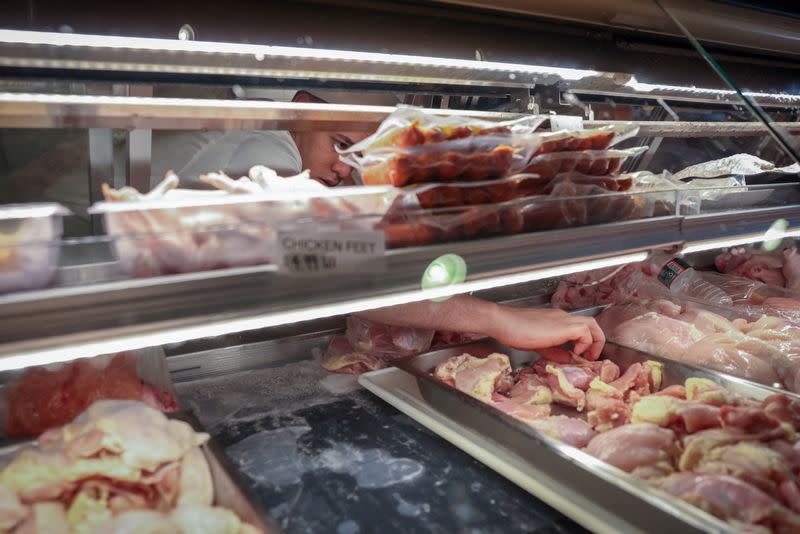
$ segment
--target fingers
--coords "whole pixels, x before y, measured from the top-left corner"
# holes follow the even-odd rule
[[[594,360],[598,358],[605,343],[605,336],[602,330],[594,319],[590,317],[573,316],[572,319],[574,325],[575,333],[573,339],[575,353],[582,356],[587,359]]]
[[[573,361],[569,350],[559,347],[538,349],[537,351],[540,355],[542,357],[549,361],[556,363],[567,364]]]
[[[580,321],[569,324],[568,331],[570,339],[573,343],[574,347],[574,352],[577,354],[582,354],[592,345],[593,341],[591,332],[588,326],[585,322]]]

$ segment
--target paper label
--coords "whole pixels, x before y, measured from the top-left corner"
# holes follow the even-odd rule
[[[278,244],[279,270],[283,273],[298,276],[318,276],[330,274],[349,274],[365,272],[380,272],[384,270],[385,237],[382,232],[360,231],[298,231],[288,230],[278,232]]]
[[[669,288],[678,276],[689,268],[689,265],[684,261],[679,258],[673,258],[664,265],[658,275],[658,280],[664,285]]]
[[[551,131],[566,130],[579,130],[583,129],[583,118],[579,116],[551,115],[549,118]]]

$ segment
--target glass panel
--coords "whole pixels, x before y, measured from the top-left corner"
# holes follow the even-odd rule
[[[769,7],[737,2],[722,2],[716,5],[715,17],[710,16],[702,4],[699,9],[688,9],[686,3],[679,0],[656,0],[677,30],[686,36],[691,44],[754,120],[763,123],[771,138],[760,147],[764,159],[778,167],[800,162],[798,158],[799,140],[791,123],[797,122],[797,111],[800,98],[796,82],[796,66],[788,60],[772,57],[769,49],[774,43],[791,37],[797,27],[797,14],[787,11],[779,12]],[[725,23],[728,30],[723,37],[716,33],[716,26]],[[730,45],[751,48],[748,50],[732,49]],[[790,171],[798,172],[793,166]]]

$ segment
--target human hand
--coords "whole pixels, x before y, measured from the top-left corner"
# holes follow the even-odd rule
[[[589,360],[597,360],[605,343],[605,337],[601,329],[594,319],[590,317],[571,315],[561,309],[515,308],[501,305],[497,307],[485,333],[506,345],[522,350],[535,350],[548,359],[559,359],[562,344],[572,342],[575,353]]]

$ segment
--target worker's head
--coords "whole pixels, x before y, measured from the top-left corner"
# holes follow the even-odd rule
[[[368,136],[371,132],[365,131],[290,131],[298,149],[302,160],[303,168],[310,171],[311,177],[327,186],[346,185],[356,185],[352,175],[353,168],[341,161],[335,147],[341,149],[347,148]],[[298,91],[293,98],[293,102],[322,103],[350,103],[342,99],[356,102],[373,104],[379,102],[365,101],[358,95],[351,95],[343,97],[331,96],[324,99],[319,96],[306,91]],[[389,105],[391,97],[386,97],[384,102]],[[320,92],[327,97],[329,92]]]

